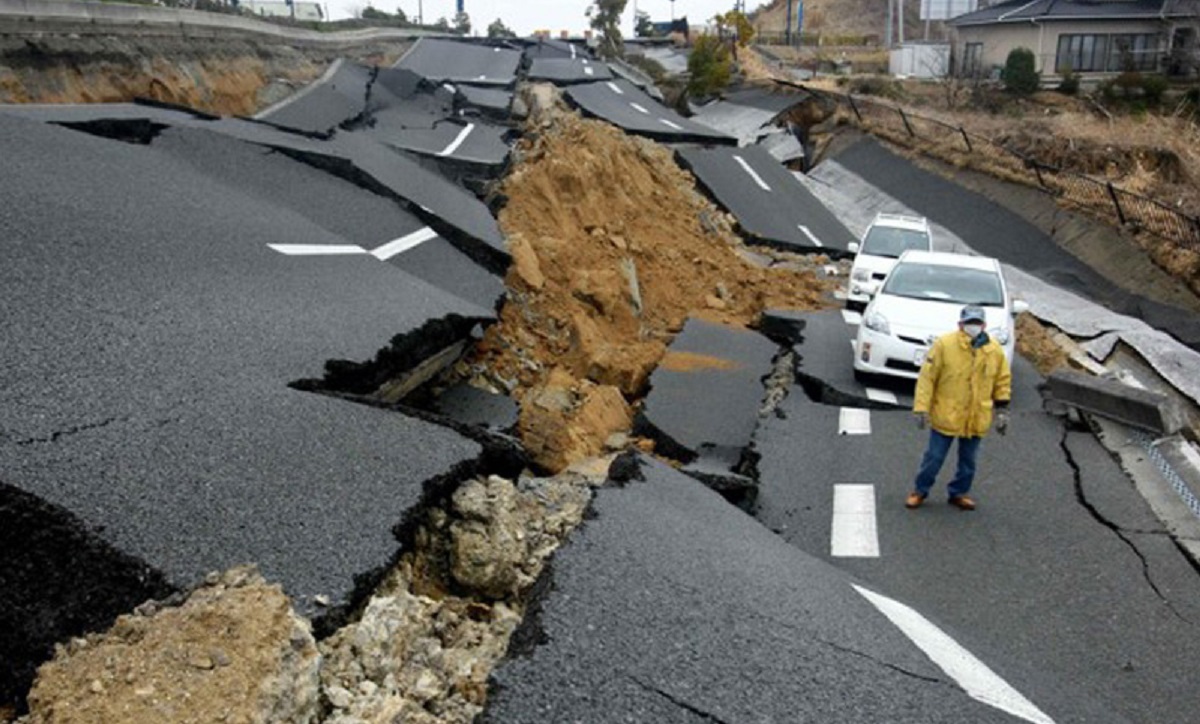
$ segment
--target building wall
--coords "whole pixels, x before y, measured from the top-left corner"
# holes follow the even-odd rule
[[[968,43],[982,43],[981,68],[985,77],[995,68],[1003,67],[1011,50],[1018,47],[1027,48],[1034,52],[1037,71],[1045,77],[1056,76],[1055,63],[1059,36],[1065,34],[1131,34],[1160,33],[1159,48],[1165,50],[1167,41],[1167,26],[1159,21],[1133,21],[1129,20],[1111,21],[1094,21],[1068,21],[1048,23],[1018,23],[987,26],[969,26],[956,28],[956,39],[954,45],[956,71],[962,72]],[[1084,75],[1099,76],[1104,73],[1093,73]]]

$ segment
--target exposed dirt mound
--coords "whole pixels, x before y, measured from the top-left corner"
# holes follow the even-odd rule
[[[1016,345],[1018,353],[1034,364],[1041,374],[1048,375],[1055,370],[1067,366],[1068,355],[1051,337],[1050,332],[1030,313],[1023,313],[1016,318]]]
[[[616,388],[630,402],[636,401],[669,342],[690,315],[738,325],[753,325],[764,308],[816,309],[833,283],[822,281],[813,271],[823,257],[766,268],[747,263],[737,252],[738,242],[726,217],[695,191],[695,179],[677,166],[668,149],[601,123],[566,114],[546,125],[519,150],[520,161],[502,188],[509,201],[499,218],[515,258],[507,279],[509,294],[498,324],[490,328],[476,355],[476,366],[523,402],[522,429],[526,443],[571,438],[571,442],[531,445],[536,460],[550,470],[558,470],[580,454],[597,452],[622,417],[611,395],[593,390],[579,393],[587,385]],[[602,408],[604,412],[580,415],[581,406],[567,397]],[[600,427],[583,431],[571,429],[575,423]]]
[[[1002,134],[994,139],[998,143],[1024,156],[1035,158],[1043,163],[1063,169],[1094,176],[1128,180],[1140,174],[1152,174],[1161,183],[1170,184],[1187,183],[1188,175],[1181,158],[1171,149],[1155,146],[1121,146],[1084,138],[1080,139],[1056,135],[1052,129],[1039,127],[1037,123]]]

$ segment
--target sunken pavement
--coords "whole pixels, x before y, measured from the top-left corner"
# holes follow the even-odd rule
[[[497,320],[509,261],[493,183],[505,175],[527,111],[516,86],[527,79],[555,83],[579,112],[668,145],[709,196],[732,214],[747,241],[791,252],[844,256],[853,235],[779,160],[795,157],[799,142],[774,122],[805,95],[749,91],[689,119],[664,106],[622,74],[569,43],[476,43],[423,39],[391,69],[340,63],[309,89],[253,118],[221,118],[162,104],[0,107],[0,237],[4,244],[0,406],[0,657],[7,661],[0,697],[17,704],[56,643],[105,626],[143,601],[186,590],[212,572],[254,562],[324,634],[343,624],[398,558],[420,510],[468,478],[494,473],[515,477],[529,463],[514,436],[515,406],[508,398],[460,384],[431,400],[421,393]],[[849,327],[839,312],[771,312],[758,332],[690,319],[653,375],[634,427],[679,469],[641,452],[623,454],[580,528],[541,576],[508,657],[495,671],[487,721],[1011,721],[1010,715],[959,689],[878,612],[879,605],[845,573],[800,550],[782,535],[794,491],[777,486],[806,463],[791,441],[843,405],[896,411],[906,399],[873,394],[847,376]],[[765,409],[773,385],[793,394],[781,408]],[[1094,722],[1121,718],[1100,706],[1084,705]],[[761,503],[768,526],[745,513]],[[1050,699],[1054,679],[1035,687]]]

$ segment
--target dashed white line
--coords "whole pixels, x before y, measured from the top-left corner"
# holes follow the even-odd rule
[[[681,126],[669,120],[660,118],[659,121],[663,124],[675,130],[683,130]]]
[[[834,494],[830,549],[832,557],[878,558],[880,554],[876,520],[875,497],[874,486],[867,484],[839,484],[834,486]]]
[[[823,243],[809,230],[807,226],[798,224],[799,229],[810,241],[815,246],[823,248]]]
[[[442,157],[448,156],[454,153],[462,144],[475,127],[474,123],[468,123],[459,133],[454,140],[443,149],[438,155]]]
[[[838,435],[865,435],[871,433],[871,427],[870,410],[862,408],[855,408],[841,407],[839,414]]]
[[[576,58],[576,48],[574,44],[569,44],[571,54],[571,58],[574,59]],[[586,59],[584,62],[586,63]]]
[[[426,241],[437,237],[437,233],[427,226],[421,229],[387,243],[370,252],[374,256],[381,260],[385,260],[411,249]]]
[[[457,90],[455,86],[449,83],[444,83],[442,87],[452,93],[457,93]]]
[[[585,75],[590,76],[594,75],[594,70],[593,68],[589,66],[585,66],[583,69]]]
[[[913,609],[892,599],[854,585],[855,590],[876,607],[940,668],[958,683],[969,696],[983,703],[1030,722],[1038,724],[1054,724],[1053,720],[996,674],[981,661]]]
[[[866,392],[868,399],[875,401],[884,402],[892,404],[898,404],[898,399],[895,393],[890,391],[867,387]]]
[[[649,111],[644,107],[634,102],[630,102],[630,106],[641,113],[649,115]]]
[[[763,191],[772,192],[771,188],[746,161],[740,156],[734,154],[733,158],[742,168],[756,183]]]
[[[367,250],[357,245],[315,245],[293,244],[268,244],[269,248],[279,253],[291,256],[313,256],[367,254]]]
[[[860,325],[862,320],[862,316],[859,312],[847,309],[843,309],[841,313],[845,322],[849,325]]]
[[[614,92],[619,95],[623,95],[623,90],[616,84],[612,82],[608,82],[606,85]]]

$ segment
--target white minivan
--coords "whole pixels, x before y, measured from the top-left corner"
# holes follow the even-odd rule
[[[908,250],[932,251],[932,239],[928,222],[925,218],[895,214],[878,213],[864,234],[861,243],[850,243],[849,250],[856,254],[850,275],[846,303],[846,308],[862,311],[870,300],[872,291],[881,285],[902,253]]]

